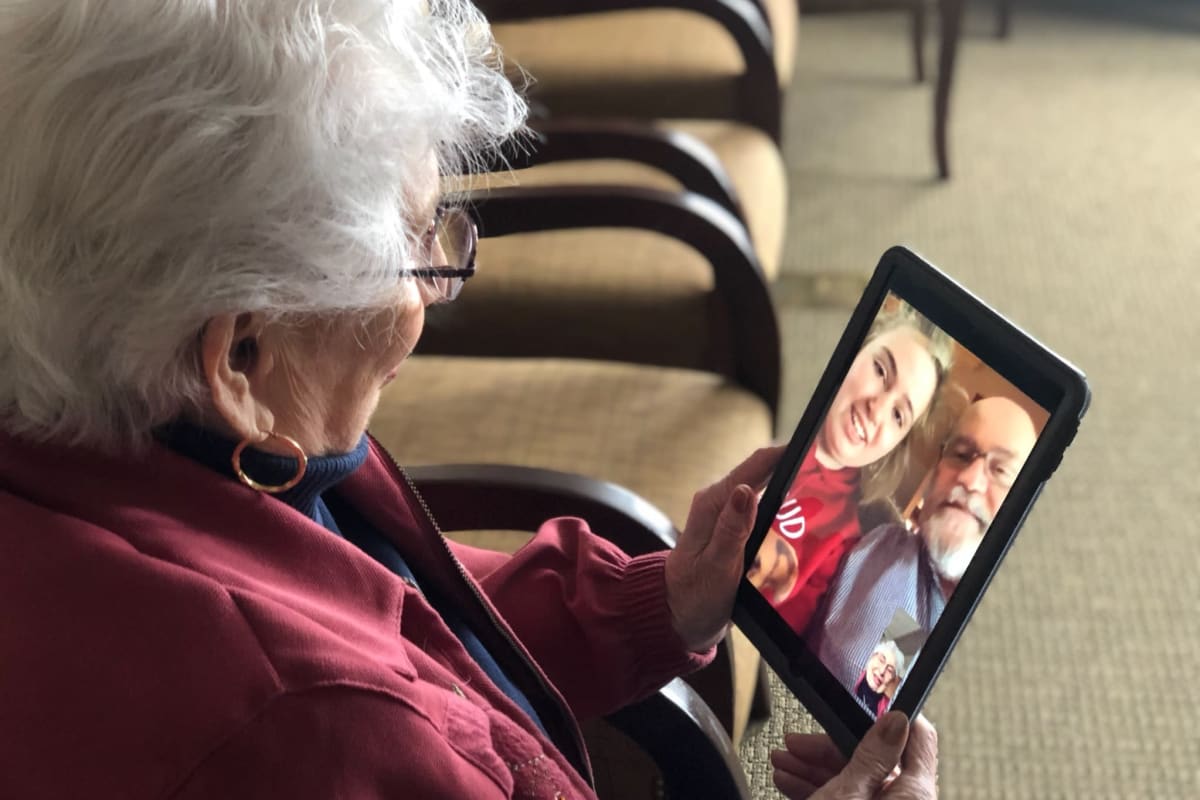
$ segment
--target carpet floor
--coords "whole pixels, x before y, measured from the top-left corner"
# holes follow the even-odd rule
[[[1095,399],[1078,437],[1037,505],[935,688],[925,711],[940,731],[942,796],[952,798],[1200,798],[1200,734],[1188,714],[1200,706],[1200,535],[1200,448],[1197,443],[1200,414],[1200,287],[1200,4],[1175,0],[1032,0],[1016,4],[1011,38],[991,38],[991,3],[974,3],[960,51],[951,118],[952,180],[936,182],[930,143],[931,87],[912,83],[906,19],[893,13],[803,17],[796,78],[787,101],[785,144],[791,191],[789,242],[777,294],[786,342],[785,420],[798,419],[866,275],[887,246],[905,242],[1088,373]],[[812,730],[812,720],[776,682],[774,715],[743,742],[742,754],[756,797],[776,797],[767,758],[788,730]],[[926,63],[936,60],[932,37]]]

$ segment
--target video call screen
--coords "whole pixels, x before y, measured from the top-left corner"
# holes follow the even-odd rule
[[[828,408],[746,576],[778,614],[872,718],[884,713],[893,701],[1049,418],[1049,413],[894,294],[888,295]]]

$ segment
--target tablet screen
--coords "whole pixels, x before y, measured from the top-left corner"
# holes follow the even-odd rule
[[[777,614],[871,718],[883,713],[898,693],[1051,414],[896,295],[889,292],[822,419],[746,576]]]

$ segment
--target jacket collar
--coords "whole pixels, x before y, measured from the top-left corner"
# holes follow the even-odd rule
[[[416,673],[396,632],[404,595],[404,583],[368,555],[283,502],[249,488],[157,443],[135,454],[113,455],[82,447],[30,442],[0,433],[0,506],[5,492],[46,509],[65,524],[78,520],[112,533],[142,553],[208,576],[233,591],[248,590],[301,612],[355,646],[373,652],[397,672],[411,679]],[[346,481],[356,493],[385,490],[390,535],[424,528],[407,510],[406,488],[391,480],[374,445],[363,467]],[[53,526],[35,535],[54,536]]]

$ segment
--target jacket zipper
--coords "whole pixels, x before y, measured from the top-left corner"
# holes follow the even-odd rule
[[[573,716],[544,679],[541,670],[532,662],[510,634],[506,626],[501,625],[488,602],[483,598],[461,563],[454,555],[447,542],[444,534],[415,483],[407,472],[379,442],[374,440],[381,452],[385,453],[392,465],[416,498],[426,518],[437,534],[442,547],[467,587],[479,602],[493,626],[504,638],[514,653],[522,660],[541,688],[544,696],[552,701],[568,725],[582,770],[582,776],[591,788],[595,790],[595,784],[581,732]]]

